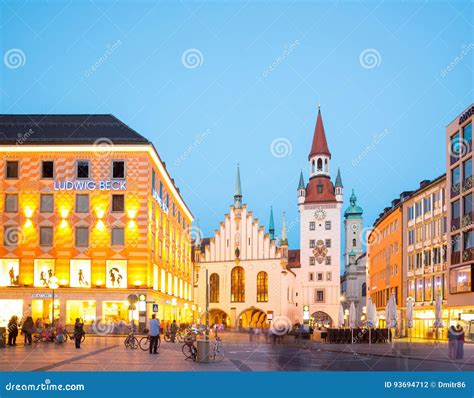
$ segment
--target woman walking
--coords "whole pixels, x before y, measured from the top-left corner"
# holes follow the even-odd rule
[[[456,327],[453,325],[449,328],[448,333],[448,354],[450,359],[456,359],[458,351],[458,333]]]
[[[8,345],[11,346],[16,346],[16,339],[18,335],[18,317],[13,315],[8,324]]]
[[[22,326],[22,332],[24,335],[24,344],[27,345],[31,345],[32,343],[32,335],[34,327],[34,323],[32,317],[28,316]]]
[[[80,318],[76,318],[76,320],[74,328],[74,333],[75,347],[76,349],[80,349],[81,347],[81,341],[82,337],[84,334],[83,324],[80,320]]]

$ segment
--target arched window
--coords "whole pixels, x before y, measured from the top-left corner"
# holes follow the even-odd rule
[[[317,163],[317,169],[318,173],[320,171],[322,171],[323,166],[322,159],[320,158],[318,158]]]
[[[219,301],[219,276],[217,273],[213,273],[210,277],[209,284],[210,285],[209,292],[209,301],[212,303],[218,303]]]
[[[365,281],[362,285],[362,297],[366,297],[366,289],[367,291],[366,287],[366,285]]]
[[[314,173],[315,171],[315,162],[313,159],[312,163],[311,172]]]
[[[324,171],[327,172],[328,172],[328,161],[326,158],[324,163],[325,167]]]
[[[352,245],[354,248],[357,244],[356,239],[353,239],[352,241]]]
[[[234,267],[231,273],[231,302],[245,302],[245,273],[243,268],[239,266]]]
[[[262,271],[257,274],[257,302],[267,302],[268,300],[268,275],[266,272]]]

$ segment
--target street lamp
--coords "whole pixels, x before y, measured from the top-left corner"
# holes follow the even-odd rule
[[[55,313],[54,315],[55,310],[54,306],[55,294],[55,290],[58,289],[59,285],[59,283],[58,285],[59,279],[55,276],[54,275],[50,278],[48,286],[51,290],[52,288],[52,327],[54,327]]]

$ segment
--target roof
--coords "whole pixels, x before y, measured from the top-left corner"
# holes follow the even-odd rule
[[[288,250],[288,268],[299,268],[301,267],[300,258],[300,250]]]
[[[314,133],[312,145],[310,153],[308,159],[315,155],[326,155],[330,157],[332,156],[329,150],[324,129],[324,127],[320,110],[318,110],[318,114]]]
[[[109,114],[56,114],[52,115],[42,114],[23,115],[15,114],[1,114],[0,119],[0,145],[7,145],[16,144],[20,138],[28,134],[27,144],[46,144],[50,145],[59,144],[94,144],[100,142],[110,142],[114,144],[151,144],[148,140],[125,124],[114,116]]]
[[[357,198],[355,194],[354,189],[352,189],[352,193],[350,199],[350,206],[345,210],[344,217],[347,218],[361,218],[361,217],[363,213],[363,209],[355,203],[357,202]]]
[[[336,200],[334,189],[334,187],[329,177],[325,176],[319,176],[311,178],[307,186],[306,190],[305,203],[322,202],[335,202]],[[323,189],[317,190],[319,185]]]
[[[342,180],[340,170],[338,167],[338,171],[335,182],[335,187],[338,187],[343,188]]]

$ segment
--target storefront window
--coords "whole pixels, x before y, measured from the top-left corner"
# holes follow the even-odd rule
[[[426,301],[431,302],[433,299],[433,286],[432,277],[428,277],[424,279],[424,289],[425,287],[424,294],[424,301]]]
[[[416,282],[415,302],[419,302],[423,301],[423,280],[421,279],[417,279]]]
[[[48,287],[51,279],[54,275],[55,269],[55,259],[34,259],[34,286],[39,287]]]
[[[443,284],[441,275],[439,275],[434,277],[434,296],[435,298],[439,295],[437,294],[441,294],[442,298],[444,297],[443,294],[443,288],[442,284]]]
[[[32,300],[31,312],[34,322],[38,319],[42,320],[44,325],[50,325],[53,317],[53,307],[52,292],[45,295],[52,298],[45,299],[38,299]],[[55,292],[54,309],[54,319],[58,321],[61,317],[60,308],[60,300],[57,299],[57,296]]]
[[[87,288],[91,287],[91,260],[70,260],[70,287],[80,287]]]
[[[75,323],[76,318],[80,318],[84,323],[90,323],[96,319],[96,301],[92,300],[87,301],[77,300],[66,300],[66,323],[71,325]]]
[[[130,315],[129,304],[127,301],[104,301],[103,303],[102,312],[103,318],[107,323],[114,322],[119,322],[122,320],[125,322],[129,322],[130,318]],[[138,321],[138,312],[136,309],[133,313],[133,318]]]
[[[127,260],[106,260],[106,288],[127,288]]]
[[[407,284],[407,297],[415,298],[415,281],[413,280],[409,280]]]
[[[19,259],[2,259],[0,262],[0,286],[19,286]]]
[[[461,267],[450,270],[450,293],[456,293],[471,292],[472,290],[471,282],[472,276],[472,264],[467,266]]]
[[[19,320],[22,318],[23,310],[23,300],[0,300],[0,309],[1,307],[0,316],[0,327],[7,327],[9,319],[13,316],[17,316]]]

